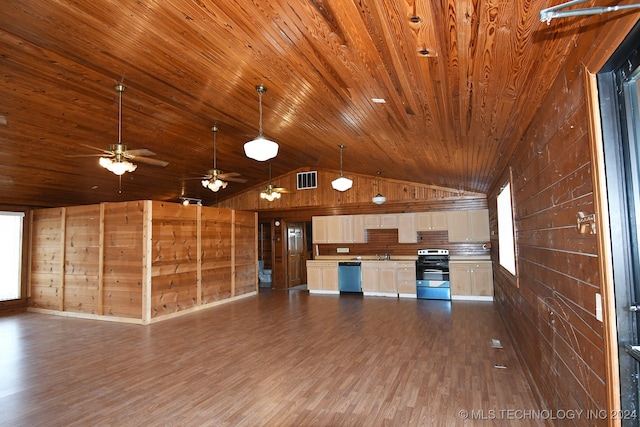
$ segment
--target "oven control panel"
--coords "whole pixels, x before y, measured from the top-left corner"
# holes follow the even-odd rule
[[[449,250],[445,249],[419,249],[418,251],[418,255],[447,255],[449,254]]]

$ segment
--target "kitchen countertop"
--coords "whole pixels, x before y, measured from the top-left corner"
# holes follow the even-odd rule
[[[319,255],[314,258],[314,260],[322,261],[320,260],[329,261],[333,260],[338,261],[413,261],[417,260],[417,256],[405,255],[396,255],[398,256],[391,255],[389,260],[380,259],[375,255],[365,255],[361,256],[347,255]]]
[[[463,261],[467,262],[482,261],[491,261],[491,259],[490,255],[453,255],[451,256],[450,257],[450,262]]]

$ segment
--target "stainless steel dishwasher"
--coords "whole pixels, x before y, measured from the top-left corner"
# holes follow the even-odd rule
[[[351,293],[362,293],[361,284],[361,263],[352,261],[348,262],[338,262],[338,286],[340,292]]]

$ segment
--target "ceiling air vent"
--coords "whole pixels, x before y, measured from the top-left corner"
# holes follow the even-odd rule
[[[297,189],[299,190],[308,189],[312,189],[317,188],[317,171],[311,171],[309,172],[303,172],[297,173]]]

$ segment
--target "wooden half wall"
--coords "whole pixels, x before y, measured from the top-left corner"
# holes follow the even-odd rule
[[[32,233],[29,276],[29,310],[79,317],[147,324],[238,298],[255,294],[257,290],[257,213],[146,200],[127,202],[32,210],[30,218]]]

